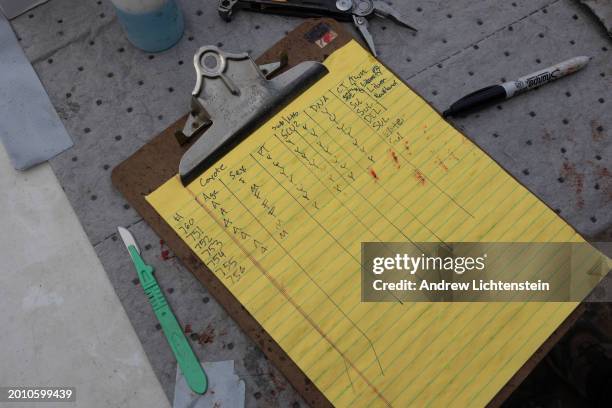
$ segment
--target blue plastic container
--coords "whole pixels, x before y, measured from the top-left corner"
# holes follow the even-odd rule
[[[170,48],[180,40],[184,31],[184,19],[176,0],[112,0],[117,12],[117,14],[130,42],[135,46],[147,52],[159,52]]]

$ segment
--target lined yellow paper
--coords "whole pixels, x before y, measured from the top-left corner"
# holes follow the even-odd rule
[[[367,241],[421,241],[582,242],[581,238],[561,219],[465,137],[444,121],[434,110],[354,41],[327,58],[328,74],[185,189],[176,176],[146,198],[336,407],[483,406],[489,401],[575,307],[576,303],[360,303],[360,243]]]

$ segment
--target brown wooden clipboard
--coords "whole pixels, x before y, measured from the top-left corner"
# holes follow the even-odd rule
[[[199,260],[182,240],[145,200],[145,196],[152,192],[177,173],[180,159],[190,145],[179,146],[174,135],[176,131],[182,129],[186,116],[185,115],[112,170],[112,183],[124,196],[128,202],[163,240],[187,268],[208,290],[236,322],[261,349],[306,401],[313,407],[329,407],[333,406],[272,338],[214,274]],[[322,61],[330,54],[354,38],[336,20],[326,19],[313,19],[306,21],[288,34],[258,58],[256,62],[261,65],[287,58],[286,70],[306,60]],[[583,311],[582,306],[574,311],[498,393],[490,402],[489,406],[500,406],[520,384],[579,317]]]

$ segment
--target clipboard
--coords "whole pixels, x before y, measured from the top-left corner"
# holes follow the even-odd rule
[[[332,405],[282,349],[237,300],[224,285],[193,253],[187,245],[145,200],[145,196],[154,191],[167,180],[176,174],[180,158],[190,145],[179,145],[174,136],[175,132],[183,127],[186,117],[184,116],[144,146],[112,171],[112,183],[124,196],[129,203],[167,244],[181,261],[200,282],[205,286],[228,313],[261,349],[309,404],[314,407],[327,407]],[[307,20],[273,46],[255,61],[259,64],[266,64],[279,60],[282,54],[286,55],[288,69],[304,61],[322,61],[333,52],[349,42],[354,37],[346,32],[339,23],[330,19]],[[583,307],[579,306],[523,366],[489,403],[490,406],[500,406],[520,384],[577,319],[582,313]]]

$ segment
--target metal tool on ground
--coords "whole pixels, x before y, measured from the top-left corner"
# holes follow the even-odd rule
[[[261,66],[256,65],[247,53],[234,54],[223,51],[215,46],[200,47],[193,58],[197,77],[191,100],[191,110],[182,132],[176,134],[179,144],[200,135],[206,129],[206,137],[196,141],[182,157],[179,167],[179,172],[184,185],[190,182],[235,146],[287,103],[296,97],[328,72],[321,63],[310,61],[304,62],[285,72],[271,79],[267,79],[282,67],[282,61]]]
[[[304,17],[331,17],[343,21],[353,21],[375,57],[377,53],[373,38],[369,31],[368,19],[375,16],[391,20],[415,32],[417,31],[400,13],[387,3],[380,0],[220,0],[218,8],[219,13],[224,20],[230,21],[235,10],[239,9],[276,14],[280,14]]]
[[[137,245],[131,233],[126,229],[122,227],[118,227],[118,231],[123,241],[129,252],[135,267],[141,284],[159,321],[164,334],[177,360],[178,365],[186,380],[188,385],[195,393],[203,394],[207,391],[208,385],[208,381],[198,359],[191,348],[181,328],[167,302],[153,274],[154,268],[145,263],[140,254],[140,250]]]
[[[512,97],[529,90],[534,89],[562,77],[573,73],[586,66],[590,59],[585,56],[579,56],[522,77],[514,81],[505,82],[499,85],[489,86],[476,91],[469,94],[452,104],[448,110],[444,111],[443,117],[455,116],[470,112]]]

